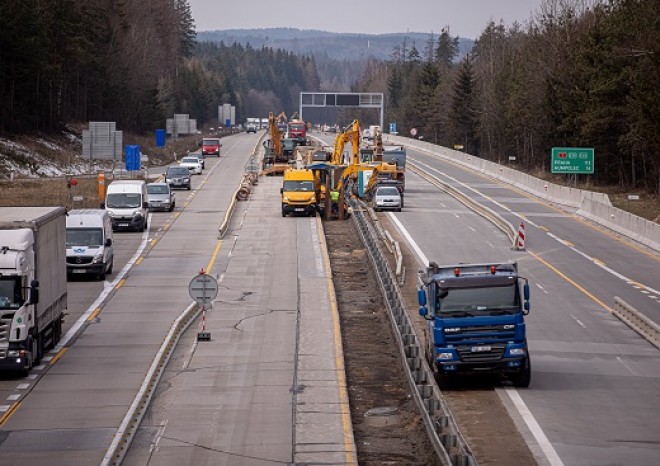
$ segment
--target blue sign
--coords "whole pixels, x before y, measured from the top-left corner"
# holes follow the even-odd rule
[[[231,119],[226,119],[225,122],[225,126],[226,128],[230,128],[231,126]]]
[[[396,122],[390,122],[389,125],[389,133],[392,134],[397,134],[397,126]]]
[[[126,145],[125,153],[126,153],[125,161],[126,165],[126,170],[131,171],[135,171],[140,170],[141,161],[140,160],[140,145]]]
[[[164,147],[166,143],[166,133],[165,129],[156,129],[155,131],[156,147]]]

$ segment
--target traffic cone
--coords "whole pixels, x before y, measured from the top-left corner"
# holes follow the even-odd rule
[[[517,250],[524,250],[525,248],[525,227],[523,222],[521,222],[518,229],[516,247]]]

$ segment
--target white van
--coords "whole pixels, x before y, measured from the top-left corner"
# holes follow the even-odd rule
[[[66,252],[67,274],[69,276],[80,274],[84,275],[91,274],[104,281],[106,274],[112,273],[114,256],[112,242],[112,229],[110,217],[106,211],[99,209],[76,209],[68,212],[66,220]]]
[[[106,199],[103,206],[111,218],[112,226],[112,230],[125,229],[135,229],[139,231],[143,231],[147,228],[148,214],[149,212],[146,182],[142,180],[116,180],[109,184],[106,191]]]

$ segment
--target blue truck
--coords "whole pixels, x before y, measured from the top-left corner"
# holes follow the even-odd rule
[[[515,387],[528,387],[531,379],[531,365],[527,342],[524,316],[530,311],[528,279],[518,276],[518,268],[515,262],[481,264],[464,264],[440,266],[433,262],[424,270],[420,271],[420,287],[418,291],[419,312],[428,322],[426,356],[440,388],[449,388],[453,379],[462,375],[473,374],[498,374],[507,376]]]

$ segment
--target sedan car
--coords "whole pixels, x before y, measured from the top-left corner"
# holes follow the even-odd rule
[[[191,178],[190,171],[187,167],[181,166],[170,166],[167,170],[165,176],[165,183],[169,185],[172,188],[184,188],[191,191]]]
[[[202,174],[202,165],[200,161],[197,156],[189,156],[183,157],[178,165],[188,168],[191,174]]]
[[[204,168],[205,170],[205,158],[204,154],[200,151],[196,152],[193,152],[187,155],[186,157],[190,156],[191,157],[197,157],[201,164],[203,170]]]
[[[393,186],[378,186],[373,198],[373,207],[375,211],[386,210],[395,210],[399,212],[401,211],[402,201],[401,196],[398,189]]]
[[[147,186],[147,198],[150,210],[165,210],[170,212],[174,210],[175,206],[175,197],[173,192],[168,183],[149,183]]]

